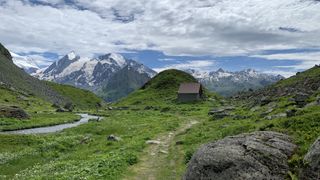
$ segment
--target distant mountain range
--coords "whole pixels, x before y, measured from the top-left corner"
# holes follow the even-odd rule
[[[156,74],[156,72],[140,63],[133,60],[126,59],[119,54],[111,53],[94,58],[81,57],[72,51],[68,54],[48,67],[48,68],[43,71],[39,71],[33,75],[43,80],[53,81],[58,83],[71,85],[73,86],[92,91],[101,96],[108,101],[114,101],[127,95],[143,85]]]
[[[219,70],[210,72],[202,72],[191,69],[185,70],[196,78],[207,88],[211,91],[217,92],[221,95],[226,96],[230,96],[242,91],[246,91],[250,89],[254,89],[253,90],[265,87],[265,86],[270,85],[284,78],[283,76],[279,75],[272,75],[258,72],[252,69],[248,69],[241,71],[236,72],[232,72],[226,71],[220,68]]]
[[[114,53],[106,54],[95,58],[81,57],[73,51],[52,64],[47,68],[43,70],[39,68],[33,59],[27,56],[21,56],[11,52],[12,57],[15,64],[30,74],[40,79],[45,80],[52,81],[63,84],[67,84],[94,92],[105,99],[107,101],[115,101],[129,94],[142,86],[154,76],[158,73],[137,61],[125,59],[122,55]],[[248,69],[236,72],[231,72],[220,69],[216,71],[208,72],[202,72],[192,69],[184,70],[193,76],[208,89],[224,96],[230,96],[242,91],[246,91],[250,89],[259,89],[285,78],[283,76],[260,73],[252,69]]]

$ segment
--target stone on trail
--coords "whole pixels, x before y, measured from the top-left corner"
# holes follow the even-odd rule
[[[146,144],[160,144],[162,142],[155,140],[150,140],[146,141]]]
[[[207,144],[203,146],[195,153],[190,161],[186,172],[183,178],[185,180],[197,180],[201,179],[210,180],[233,180],[244,179],[248,180],[263,179],[285,179],[289,170],[287,162],[297,147],[291,141],[289,136],[280,133],[267,131],[260,131],[252,133],[228,137],[216,142]]]

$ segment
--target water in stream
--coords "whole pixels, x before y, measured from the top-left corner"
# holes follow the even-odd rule
[[[98,119],[101,117],[85,114],[78,114],[82,117],[81,118],[79,121],[71,123],[56,125],[52,126],[35,128],[29,129],[19,130],[3,132],[3,133],[10,134],[36,134],[51,133],[58,132],[68,128],[70,128],[78,126],[82,124],[88,123],[90,119]]]

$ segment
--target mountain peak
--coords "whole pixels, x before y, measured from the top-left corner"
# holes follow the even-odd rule
[[[76,51],[72,51],[70,52],[66,55],[70,61],[71,60],[72,60],[76,58],[77,56],[75,52]]]
[[[103,55],[98,58],[101,61],[107,60],[108,61],[113,61],[118,65],[122,67],[126,65],[126,63],[127,63],[125,58],[121,55],[116,53],[109,53],[104,55]]]
[[[253,69],[249,68],[243,71],[246,71],[244,72],[253,73],[257,73],[257,71]]]
[[[220,68],[215,72],[220,72],[224,73],[226,71],[224,70],[221,68]]]

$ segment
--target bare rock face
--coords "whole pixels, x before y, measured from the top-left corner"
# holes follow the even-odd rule
[[[188,167],[183,179],[186,180],[197,180],[202,179],[223,180],[244,179],[248,180],[265,179],[285,179],[289,170],[289,167],[287,163],[288,159],[293,153],[296,147],[291,141],[289,136],[275,132],[262,131],[247,134],[243,134],[236,136],[227,137],[216,142],[207,144],[201,147],[193,156],[188,165]]]
[[[304,158],[305,167],[300,174],[300,178],[299,179],[303,180],[307,180],[320,179],[320,136],[313,144]]]

